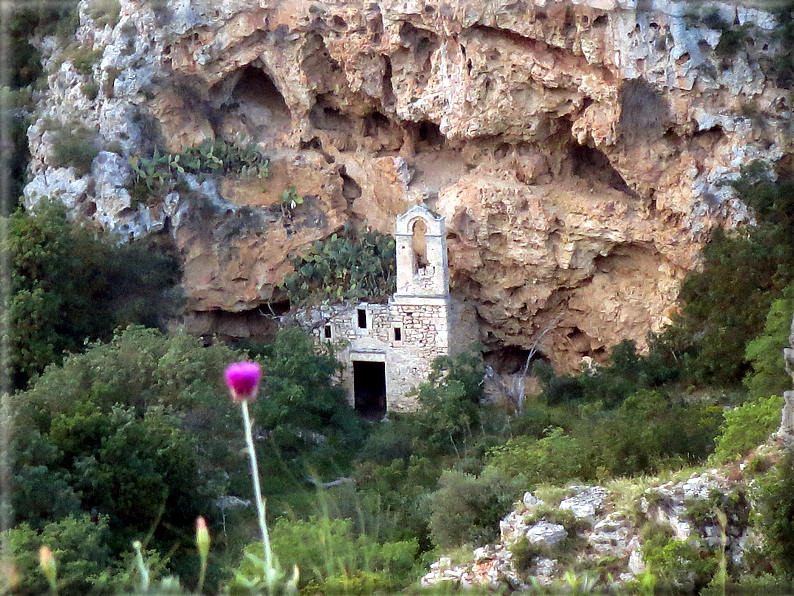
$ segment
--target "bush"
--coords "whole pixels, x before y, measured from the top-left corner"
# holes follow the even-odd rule
[[[782,355],[783,348],[789,346],[789,337],[794,309],[794,286],[790,285],[783,290],[783,297],[773,302],[766,317],[766,322],[763,333],[748,343],[744,356],[750,363],[753,369],[744,379],[744,384],[748,388],[750,397],[759,398],[775,395],[781,395],[785,391],[791,389],[792,383],[790,375],[786,370],[785,361]]]
[[[741,178],[733,183],[741,200],[756,211],[758,225],[728,233],[718,227],[702,252],[703,267],[688,274],[679,293],[683,308],[657,342],[660,354],[674,356],[676,362],[682,363],[682,375],[687,382],[727,386],[736,385],[747,375],[749,366],[744,357],[748,342],[761,333],[772,302],[782,296],[783,290],[794,278],[794,183],[781,175],[774,181],[763,164],[756,163],[743,169]]]
[[[109,25],[113,28],[118,23],[121,9],[119,0],[95,0],[90,4],[89,13],[90,17],[95,21],[95,25],[99,28]]]
[[[64,352],[82,351],[86,340],[109,340],[116,326],[136,323],[157,326],[175,312],[178,303],[172,289],[179,275],[177,259],[152,248],[146,241],[120,245],[111,238],[98,234],[67,219],[64,205],[41,198],[37,204],[35,216],[18,209],[8,222],[8,233],[0,243],[0,247],[10,255],[12,268],[10,303],[8,307],[11,325],[11,363],[16,388],[23,388],[30,378],[41,373],[48,364],[61,362]]]
[[[538,440],[530,437],[521,437],[510,439],[505,445],[492,448],[488,455],[488,466],[497,470],[511,477],[519,476],[528,482],[530,487],[542,482],[557,484],[561,484],[573,479],[582,477],[583,463],[581,459],[581,448],[578,440],[568,435],[560,428],[548,429],[546,436]]]
[[[414,390],[422,409],[413,417],[420,434],[431,449],[442,453],[454,451],[458,455],[461,448],[472,442],[474,438],[473,430],[477,428],[480,422],[480,400],[483,394],[482,381],[484,370],[484,364],[479,353],[471,352],[463,352],[451,357],[439,357],[432,363],[432,371],[427,381]]]
[[[752,400],[724,413],[724,422],[721,426],[717,437],[715,450],[712,456],[712,461],[717,464],[730,462],[740,456],[746,455],[751,451],[768,440],[771,434],[776,431],[780,424],[781,412],[784,402],[783,398],[779,396],[769,397]]]
[[[250,346],[249,354],[261,358],[264,375],[263,386],[260,391],[261,398],[252,405],[252,414],[260,426],[269,430],[273,442],[293,472],[302,476],[307,473],[306,465],[310,463],[314,473],[329,473],[336,474],[345,469],[365,439],[363,422],[347,404],[345,389],[335,380],[341,365],[332,352],[317,351],[312,338],[299,327],[281,328],[270,345]]]
[[[286,276],[283,286],[292,304],[328,300],[356,300],[383,301],[395,291],[395,242],[391,236],[368,230],[359,230],[346,223],[341,235],[334,233],[330,238],[316,242],[305,256],[289,258],[296,272]]]
[[[86,48],[81,46],[71,52],[71,60],[74,67],[79,73],[86,75],[92,75],[93,67],[102,56],[104,51],[103,49],[94,50],[90,48]]]
[[[300,571],[300,588],[307,588],[313,593],[370,593],[376,590],[393,590],[404,586],[411,578],[418,546],[415,540],[380,543],[367,534],[354,534],[352,519],[331,519],[327,517],[312,517],[305,521],[279,518],[272,529],[271,536],[273,551],[283,569],[290,570],[296,565]],[[231,593],[239,592],[246,582],[239,579],[261,583],[262,570],[255,560],[262,557],[262,543],[255,543],[245,548],[245,552],[252,554],[254,558],[245,558],[235,573],[238,579],[231,582]]]
[[[72,123],[58,130],[53,140],[53,146],[52,167],[74,167],[77,176],[84,176],[91,173],[91,169],[94,158],[98,155],[99,151],[95,144],[96,138],[96,132],[89,129],[82,124]]]
[[[3,542],[9,546],[8,554],[12,557],[20,582],[17,592],[26,595],[45,594],[50,588],[39,567],[39,547],[46,545],[50,547],[56,560],[58,575],[58,593],[64,596],[80,596],[89,593],[102,572],[110,564],[110,550],[106,543],[109,534],[107,517],[100,515],[94,521],[89,515],[67,516],[59,521],[48,524],[38,531],[24,523],[13,529],[4,531]]]
[[[439,481],[439,489],[431,495],[431,506],[430,529],[433,542],[441,548],[450,548],[466,544],[479,545],[495,541],[499,531],[499,520],[511,510],[514,502],[520,495],[525,486],[523,482],[517,479],[513,479],[496,469],[487,470],[479,477],[455,471],[444,471]]]
[[[760,482],[759,491],[759,514],[758,518],[763,535],[767,552],[776,572],[784,575],[789,579],[794,578],[794,455],[789,451]]]

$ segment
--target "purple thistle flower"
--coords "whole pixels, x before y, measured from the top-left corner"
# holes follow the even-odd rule
[[[257,394],[259,384],[262,374],[261,368],[258,363],[247,361],[234,363],[228,366],[225,371],[225,379],[231,396],[234,401],[251,401],[255,399]]]

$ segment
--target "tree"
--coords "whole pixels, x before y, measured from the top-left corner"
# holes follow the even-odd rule
[[[748,343],[744,356],[751,363],[752,371],[744,378],[744,383],[748,390],[751,398],[762,398],[775,395],[779,396],[785,391],[791,389],[792,379],[786,370],[782,352],[783,348],[789,346],[789,337],[794,309],[794,285],[790,285],[783,291],[783,297],[773,302],[767,315],[763,333]]]
[[[11,255],[12,274],[9,310],[11,329],[11,364],[15,387],[23,388],[50,363],[61,363],[65,352],[80,352],[87,340],[109,340],[115,327],[133,322],[158,327],[175,309],[172,287],[179,280],[177,259],[142,243],[117,244],[108,236],[70,221],[62,204],[42,199],[37,203],[35,216],[20,209],[9,219],[7,236],[0,247]]]
[[[342,366],[331,351],[317,350],[311,337],[297,326],[279,329],[272,343],[265,345],[248,344],[248,354],[261,360],[264,376],[259,398],[252,405],[252,414],[258,425],[268,433],[281,456],[295,467],[294,472],[305,473],[309,461],[316,472],[343,469],[365,438],[363,424],[346,400],[346,392],[336,379]]]
[[[717,228],[702,253],[702,269],[691,271],[682,285],[680,298],[684,306],[658,344],[673,352],[684,367],[689,382],[737,385],[749,371],[749,365],[744,356],[747,343],[762,332],[767,313],[773,301],[781,296],[784,289],[794,278],[794,183],[781,176],[774,180],[763,164],[756,163],[743,169],[742,176],[734,185],[741,199],[756,212],[757,225],[744,227],[729,233]]]

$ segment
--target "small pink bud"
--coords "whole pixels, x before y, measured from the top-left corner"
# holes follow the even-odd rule
[[[196,522],[196,541],[199,553],[203,560],[206,560],[209,551],[210,541],[210,537],[206,521],[203,517],[199,516]]]
[[[262,374],[260,365],[255,362],[238,362],[230,365],[226,368],[225,375],[226,382],[231,396],[234,401],[250,401],[255,399],[257,394],[259,384]]]
[[[39,560],[42,571],[52,587],[54,588],[56,580],[56,562],[50,547],[46,545],[41,545],[39,552]]]

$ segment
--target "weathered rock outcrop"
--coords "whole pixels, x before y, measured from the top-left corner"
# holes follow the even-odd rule
[[[420,583],[426,587],[446,582],[457,588],[480,586],[497,591],[509,590],[528,591],[534,582],[544,585],[563,584],[563,571],[572,572],[582,581],[604,582],[605,573],[595,565],[599,561],[610,561],[610,585],[602,586],[609,590],[635,579],[646,569],[643,549],[647,536],[667,532],[672,538],[697,549],[715,552],[723,549],[731,565],[742,567],[745,547],[759,543],[749,522],[750,505],[745,496],[746,488],[740,480],[730,479],[718,470],[709,470],[682,481],[670,481],[642,491],[636,490],[635,501],[631,499],[629,483],[624,480],[620,491],[598,486],[571,486],[566,489],[566,497],[557,502],[545,502],[528,493],[512,512],[500,521],[500,543],[475,548],[472,561],[454,564],[446,556],[433,564]],[[552,521],[569,511],[577,521]],[[691,581],[682,564],[680,582]],[[642,530],[653,523],[652,532]],[[717,509],[725,516],[720,522]],[[524,548],[516,545],[525,540]]]
[[[184,283],[191,312],[246,312],[279,298],[276,288],[289,268],[286,258],[352,220],[390,233],[393,219],[412,203],[424,201],[447,217],[453,291],[477,306],[485,344],[527,346],[550,325],[544,352],[559,366],[574,369],[583,355],[598,357],[625,337],[644,345],[646,332],[662,328],[674,306],[679,283],[692,266],[709,230],[749,218],[727,183],[752,159],[778,160],[791,151],[789,94],[777,87],[769,66],[777,48],[770,14],[717,2],[694,8],[683,2],[616,0],[554,1],[378,0],[364,3],[341,0],[121,0],[118,22],[99,19],[89,0],[81,2],[77,43],[100,54],[90,70],[76,68],[74,48],[59,48],[53,37],[40,41],[50,84],[29,135],[33,158],[26,200],[30,205],[41,195],[56,195],[102,225],[133,237],[162,230],[173,235],[184,256]],[[129,157],[149,154],[155,146],[171,150],[217,138],[257,144],[273,161],[273,177],[264,184],[233,178],[180,188],[163,199],[138,204],[128,193]],[[53,157],[54,121],[95,130],[99,154],[87,176],[57,165]],[[746,29],[747,42],[730,57],[717,50],[722,33],[713,20]],[[272,206],[291,184],[307,199],[287,219]],[[711,27],[702,17],[713,8]]]

